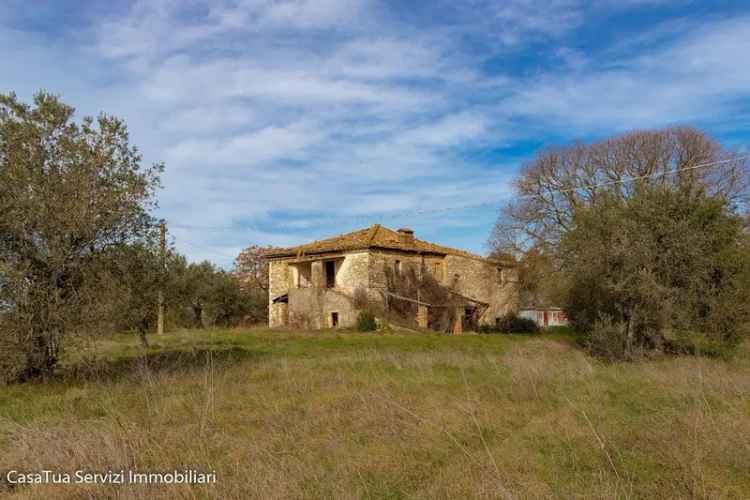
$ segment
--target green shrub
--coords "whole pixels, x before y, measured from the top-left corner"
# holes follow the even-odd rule
[[[499,333],[499,332],[495,326],[486,324],[484,324],[479,326],[478,331],[481,334],[486,334]]]
[[[377,329],[377,324],[374,316],[371,312],[367,311],[361,311],[357,318],[356,329],[361,332],[373,331]]]
[[[579,343],[591,354],[610,361],[619,361],[632,359],[634,355],[634,350],[628,348],[627,337],[627,326],[625,323],[612,321],[608,316],[595,323],[592,329],[579,337]]]
[[[545,332],[550,333],[565,335],[574,335],[575,331],[573,327],[569,325],[558,325],[554,326],[550,326],[545,328]]]
[[[496,325],[481,325],[479,328],[479,333],[487,334],[492,333],[539,333],[539,327],[536,322],[530,319],[517,316],[515,313],[509,313],[499,319]]]
[[[513,313],[510,313],[502,317],[498,325],[499,330],[504,333],[535,333],[539,332],[539,326],[534,320],[527,318],[520,317]]]
[[[702,333],[690,331],[677,331],[674,338],[668,340],[666,350],[674,354],[692,355],[723,358],[726,359],[731,358],[738,343],[723,342],[708,338]]]

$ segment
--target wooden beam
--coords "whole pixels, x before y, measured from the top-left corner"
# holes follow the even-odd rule
[[[430,307],[445,307],[447,306],[441,305],[435,305],[427,303],[414,299],[402,296],[386,291],[385,294],[392,297],[402,300],[418,304],[419,305]]]
[[[450,293],[454,295],[475,303],[478,304],[488,307],[491,305],[489,304],[472,298],[446,288],[446,290]]]

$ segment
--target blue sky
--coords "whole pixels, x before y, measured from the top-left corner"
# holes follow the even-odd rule
[[[412,227],[420,238],[483,253],[497,210],[521,164],[543,146],[596,139],[634,129],[678,124],[700,126],[730,148],[746,151],[750,138],[750,8],[749,2],[666,0],[564,0],[450,1],[298,0],[81,2],[5,0],[0,6],[0,92],[14,91],[26,101],[41,87],[59,94],[83,115],[104,111],[124,118],[147,163],[162,161],[166,164],[159,214],[167,219],[177,248],[194,260],[208,259],[227,267],[240,249],[250,244],[290,245],[378,223]]]

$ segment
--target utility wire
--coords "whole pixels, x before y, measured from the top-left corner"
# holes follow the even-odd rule
[[[484,202],[437,208],[414,209],[381,214],[329,216],[316,219],[320,223],[328,221],[339,221],[343,219],[364,220],[389,220],[416,215],[426,215],[460,211],[494,205],[506,200],[513,199],[519,200],[534,197],[534,195],[525,195],[515,196],[511,195]],[[658,178],[677,173],[696,170],[749,159],[750,154],[741,156],[680,168],[638,176],[628,177],[584,186],[580,186],[564,189],[557,189],[549,190],[549,194],[566,194],[586,189],[591,189],[629,183],[650,178]],[[175,224],[171,226],[179,229],[208,230],[219,230],[240,229],[236,226],[202,226],[182,224]]]
[[[743,156],[701,164],[690,167],[681,168],[639,176],[630,177],[622,179],[618,179],[601,183],[590,185],[560,190],[552,190],[549,192],[564,194],[574,192],[583,189],[589,189],[632,182],[645,179],[663,177],[672,174],[700,169],[750,158],[750,155]],[[522,199],[528,197],[534,197],[531,195],[523,195],[516,198]]]

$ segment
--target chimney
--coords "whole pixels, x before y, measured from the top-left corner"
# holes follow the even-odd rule
[[[410,244],[414,242],[414,233],[412,229],[406,228],[398,228],[398,233],[399,243]]]

